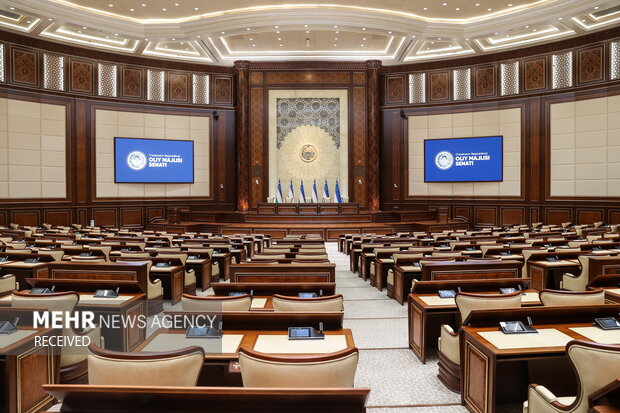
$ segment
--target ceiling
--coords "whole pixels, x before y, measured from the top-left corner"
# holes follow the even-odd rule
[[[382,0],[333,0],[329,2],[250,0],[0,0],[0,29],[23,33],[61,43],[91,47],[107,51],[175,60],[232,65],[235,60],[351,60],[381,59],[384,65],[444,59],[507,50],[575,36],[620,25],[620,7],[617,0]]]

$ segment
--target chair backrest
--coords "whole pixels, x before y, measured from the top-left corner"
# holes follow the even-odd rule
[[[296,260],[325,260],[329,259],[327,254],[317,254],[311,255],[297,254],[295,257]]]
[[[185,266],[188,256],[187,254],[183,253],[160,253],[158,252],[157,256],[158,258],[169,259],[180,259],[182,263],[183,266]]]
[[[31,294],[14,291],[12,298],[12,308],[26,308],[39,309],[53,311],[72,312],[79,301],[79,294],[76,292],[61,292],[49,294]]]
[[[544,254],[548,252],[546,248],[540,248],[536,249],[536,247],[532,248],[524,249],[521,252],[523,257],[524,263],[523,267],[522,268],[522,278],[528,278],[528,262],[531,257],[535,255],[539,255]]]
[[[540,301],[542,302],[544,306],[567,306],[590,305],[601,305],[605,304],[605,293],[603,289],[598,289],[587,291],[545,290],[539,292]]]
[[[343,311],[343,296],[340,294],[320,297],[306,298],[302,298],[291,296],[285,296],[274,293],[272,301],[274,311],[286,311],[293,312],[297,311],[310,312],[339,312]]]
[[[183,294],[181,302],[183,311],[208,311],[212,312],[227,311],[248,311],[251,305],[252,297],[247,294],[236,296],[204,296],[200,297],[187,294]]]
[[[570,412],[584,412],[588,411],[588,396],[610,383],[618,378],[618,371],[620,371],[620,345],[613,345],[573,340],[566,345],[566,352],[577,373],[578,379],[578,387],[579,391],[575,401],[571,406]]]
[[[70,262],[88,262],[90,263],[93,262],[106,262],[105,257],[101,256],[71,256]]]
[[[357,348],[350,348],[339,352],[315,356],[278,356],[261,353],[242,347],[239,354],[239,361],[243,383],[245,387],[269,387],[292,388],[324,387],[329,388],[342,388],[353,387],[356,370],[359,356]]]
[[[279,255],[265,254],[255,254],[252,258],[252,260],[273,260],[286,259],[286,255],[284,254]]]
[[[511,294],[485,294],[463,293],[457,293],[455,300],[461,316],[461,321],[465,320],[472,310],[487,309],[521,308],[521,292],[516,292]]]
[[[159,253],[181,253],[181,248],[179,247],[159,247],[155,250]]]
[[[88,379],[90,385],[153,386],[163,387],[176,386],[195,386],[197,382],[204,360],[204,351],[202,347],[194,346],[172,351],[152,353],[148,352],[140,353],[128,353],[104,350],[91,344],[89,348],[88,363]]]
[[[455,251],[449,252],[445,252],[437,251],[432,253],[432,256],[435,257],[454,258],[463,256],[461,255],[463,254],[459,251],[460,252],[453,252]]]
[[[120,254],[120,257],[125,258],[143,258],[150,259],[151,257],[150,253],[148,252],[135,252],[131,251],[125,252],[122,251]]]

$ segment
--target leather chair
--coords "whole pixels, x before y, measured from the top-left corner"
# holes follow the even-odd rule
[[[605,291],[599,288],[598,289],[587,291],[546,290],[539,291],[539,297],[544,306],[567,306],[590,305],[601,305],[605,304]]]
[[[343,296],[339,294],[328,296],[304,298],[274,294],[272,300],[273,307],[274,311],[303,312],[341,312],[344,310],[343,305]]]
[[[536,255],[546,254],[549,251],[543,247],[532,247],[530,248],[524,249],[521,251],[522,257],[523,255],[524,264],[522,268],[522,278],[529,278],[528,263],[529,259]]]
[[[149,252],[137,251],[121,251],[120,253],[120,257],[123,258],[134,258],[145,259],[149,259],[152,257],[151,256]]]
[[[2,294],[13,291],[19,289],[19,284],[16,280],[15,276],[12,274],[7,274],[1,277],[0,278],[0,294]]]
[[[587,286],[589,282],[589,262],[591,256],[586,255],[582,255],[578,257],[581,267],[581,272],[577,275],[575,275],[568,273],[563,274],[562,279],[562,289],[572,291],[586,291]]]
[[[232,311],[249,311],[251,305],[252,297],[247,294],[236,296],[196,296],[183,293],[181,302],[183,311],[203,311],[207,312]]]
[[[566,353],[577,375],[578,383],[578,391],[576,397],[556,397],[552,392],[542,385],[530,384],[528,392],[528,401],[524,402],[523,413],[587,413],[589,409],[589,396],[618,378],[618,373],[620,369],[620,346],[573,340],[566,345]]]
[[[149,305],[147,310],[148,316],[155,315],[163,310],[163,299],[164,291],[163,286],[161,280],[157,278],[153,280],[150,276],[150,270],[152,266],[152,261],[148,260],[143,261],[139,259],[131,258],[119,258],[116,262],[121,262],[125,261],[132,262],[146,262],[148,275],[147,280],[147,288],[146,295],[147,301],[151,301],[155,305]]]
[[[111,386],[146,386],[169,387],[173,386],[188,387],[196,385],[204,360],[204,351],[202,347],[194,346],[172,351],[152,353],[146,352],[129,353],[105,350],[90,344],[88,359],[88,380],[90,385]]]
[[[400,248],[376,248],[374,251],[375,256],[377,256],[379,252],[384,253],[393,254],[391,255],[396,254],[400,252]],[[376,268],[376,264],[374,260],[374,259],[370,262],[369,267],[369,277],[372,278],[375,276]]]
[[[253,258],[252,256],[252,261],[260,261],[267,260],[271,261],[272,260],[282,260],[286,259],[286,255],[284,254],[279,255],[271,254],[254,254]]]
[[[441,326],[440,337],[438,341],[439,355],[439,372],[438,377],[449,389],[460,394],[460,335],[450,326],[445,324]],[[472,310],[485,309],[494,309],[517,308],[521,307],[521,292],[517,292],[510,294],[489,294],[457,293],[455,300],[461,319],[461,324],[465,320]]]
[[[79,302],[79,294],[75,292],[63,292],[47,294],[31,294],[14,291],[12,298],[12,308],[38,309],[42,311],[59,311],[65,313],[72,313]],[[86,362],[87,354],[84,347],[78,346],[64,346],[61,348],[60,369],[60,379],[61,383],[74,382],[81,382],[86,372]],[[103,346],[103,341],[99,327],[77,331],[72,328],[63,328],[62,335],[66,337],[89,337],[91,342]]]
[[[392,258],[394,262],[394,266],[400,265],[398,261],[402,259],[413,258],[421,258],[425,255],[421,252],[418,254],[393,254]],[[388,271],[386,281],[386,286],[394,286],[394,268],[389,268]]]
[[[301,254],[297,254],[295,257],[296,260],[328,260],[328,255],[326,254],[319,254],[309,255]]]
[[[261,353],[241,346],[239,354],[239,363],[244,387],[298,388],[342,388],[353,387],[359,356],[357,348],[349,348],[338,352],[323,355],[301,356],[283,356]]]
[[[184,268],[184,292],[187,293],[194,294],[196,291],[196,278],[195,271],[192,269],[187,270],[186,263],[189,254],[181,253],[169,253],[161,254],[163,253],[158,253],[157,257],[167,259],[180,259]]]
[[[95,262],[106,262],[105,258],[101,256],[72,256],[70,260],[72,262],[86,262],[90,263]]]

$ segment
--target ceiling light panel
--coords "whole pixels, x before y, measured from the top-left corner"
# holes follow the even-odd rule
[[[138,40],[126,38],[122,36],[117,36],[113,33],[107,33],[92,29],[83,29],[83,26],[69,25],[61,25],[56,23],[52,23],[43,30],[40,35],[44,37],[69,43],[76,43],[82,45],[113,51],[133,53],[136,50],[140,42]]]

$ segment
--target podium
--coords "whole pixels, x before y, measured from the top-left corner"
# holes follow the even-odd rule
[[[257,210],[258,214],[268,214],[305,215],[328,214],[359,214],[359,203],[278,203],[266,202],[257,204]]]

